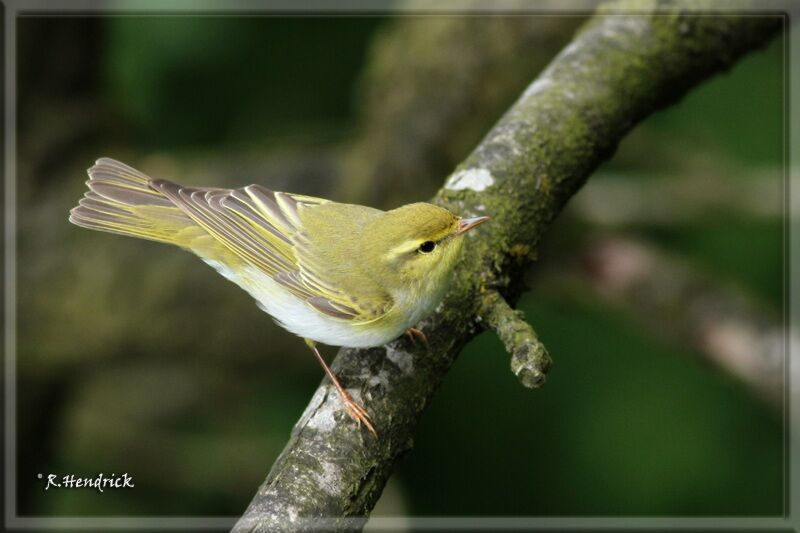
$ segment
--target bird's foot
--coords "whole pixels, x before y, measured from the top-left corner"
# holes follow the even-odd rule
[[[417,340],[418,338],[427,349],[429,347],[427,339],[424,333],[420,330],[416,328],[409,328],[404,332],[408,336],[412,343],[417,344]]]
[[[360,428],[362,422],[373,435],[378,437],[371,419],[366,410],[354,400],[350,394],[343,390],[339,391],[339,392],[346,411],[357,423]]]

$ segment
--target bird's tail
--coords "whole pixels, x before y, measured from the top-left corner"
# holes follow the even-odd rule
[[[144,174],[118,161],[108,158],[101,158],[87,171],[90,178],[87,182],[89,189],[76,207],[70,211],[69,221],[81,227],[125,235],[187,247],[199,233],[205,233],[197,224],[161,193],[150,187],[151,178]]]

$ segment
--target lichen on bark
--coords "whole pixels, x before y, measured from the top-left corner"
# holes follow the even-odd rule
[[[486,325],[496,333],[511,356],[511,369],[523,385],[529,388],[538,388],[544,384],[546,375],[552,363],[551,358],[544,345],[540,340],[530,324],[525,321],[525,317],[521,311],[513,309],[500,294],[495,291],[488,291],[482,296],[479,315]]]

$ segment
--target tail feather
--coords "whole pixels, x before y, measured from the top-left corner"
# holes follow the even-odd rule
[[[151,179],[146,175],[122,163],[109,158],[101,158],[88,170],[89,178],[87,182],[89,189],[76,207],[71,210],[69,220],[74,224],[87,228],[188,247],[195,238],[206,233],[197,224],[161,193],[150,187]]]

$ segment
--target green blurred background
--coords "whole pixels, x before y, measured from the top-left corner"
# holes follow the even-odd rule
[[[116,157],[151,174],[193,184],[236,186],[256,182],[272,188],[388,207],[427,198],[581,23],[574,17],[191,17],[187,16],[27,17],[18,20],[18,242],[18,501],[22,515],[238,515],[245,509],[323,375],[301,341],[277,328],[243,293],[188,254],[156,244],[82,230],[66,223],[67,212],[83,192],[84,170],[99,156]],[[508,356],[494,334],[484,332],[466,348],[423,418],[410,453],[402,459],[375,513],[395,515],[776,515],[783,511],[783,414],[753,397],[740,383],[710,365],[668,328],[647,327],[632,313],[545,271],[548,262],[570,261],[583,234],[597,229],[578,212],[569,209],[548,234],[521,307],[549,349],[555,363],[542,390],[525,390],[508,369]],[[714,281],[742,292],[769,316],[780,317],[783,304],[783,228],[780,209],[783,144],[783,64],[781,43],[774,42],[637,127],[593,180],[623,176],[636,188],[653,179],[678,177],[725,186],[726,180],[762,180],[776,207],[772,215],[743,214],[733,206],[667,222],[632,221],[614,229],[676,256]],[[44,491],[37,473],[95,475],[99,472],[132,474],[137,488],[99,493],[89,490]]]

